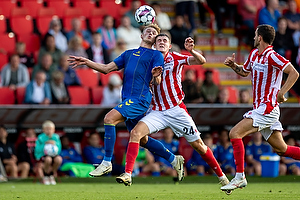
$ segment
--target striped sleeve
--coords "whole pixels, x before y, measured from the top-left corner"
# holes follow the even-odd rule
[[[277,68],[281,70],[282,71],[284,70],[286,66],[290,63],[289,60],[286,59],[274,51],[274,53],[273,51],[269,57],[269,61],[268,61],[272,66]]]
[[[257,51],[257,49],[253,49],[249,54],[249,55],[243,66],[243,70],[246,72],[251,72],[251,59],[253,58],[253,54],[254,56],[256,51]]]

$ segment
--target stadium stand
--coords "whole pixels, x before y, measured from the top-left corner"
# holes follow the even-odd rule
[[[92,31],[96,31],[102,23],[103,21],[103,17],[108,13],[106,9],[102,8],[93,8],[91,11],[91,16],[89,18],[89,24],[90,28]]]
[[[5,17],[0,15],[0,34],[8,32],[7,31],[6,18]],[[2,10],[1,8],[0,13],[1,14],[2,13],[1,9]]]
[[[91,87],[91,93],[92,103],[95,104],[99,104],[97,105],[101,104],[103,97],[103,89],[105,89],[101,86],[97,87]]]
[[[14,91],[7,87],[0,87],[0,104],[14,104],[15,102],[15,98]]]
[[[70,2],[67,0],[46,0],[48,1],[44,1],[46,2],[48,7],[53,8],[55,11],[55,13],[58,17],[63,18],[64,14],[64,11],[68,8],[70,7]]]
[[[32,34],[34,30],[33,21],[32,17],[29,15],[25,15],[27,16],[12,16],[10,19],[10,24],[13,32],[18,35],[28,34]]]
[[[73,2],[74,8],[78,8],[82,9],[82,13],[82,15],[88,18],[91,16],[91,11],[94,7],[95,9],[95,3],[94,1],[86,0],[73,0]],[[83,9],[81,8],[85,8]]]
[[[0,3],[0,8],[2,8],[2,14],[7,18],[9,18],[11,14],[11,10],[16,7],[17,7],[17,3],[16,1],[6,0],[1,0]]]
[[[18,42],[24,42],[26,45],[26,51],[32,53],[37,52],[35,51],[39,51],[40,47],[40,37],[38,35],[34,34],[22,34],[18,36]]]
[[[91,70],[93,69],[85,68],[79,68],[75,70],[76,72],[76,73],[81,81],[82,86],[90,87],[94,87],[99,85],[99,77],[98,79],[99,74],[98,72]]]
[[[33,0],[21,0],[20,3],[23,8],[27,8],[29,12],[29,16],[30,15],[34,18],[36,18],[38,14],[38,12],[42,7],[43,9],[43,1]]]
[[[118,74],[122,79],[122,72],[118,71],[113,71],[115,72],[112,72],[108,74],[100,74],[100,79],[102,86],[106,86],[108,84],[110,75],[114,74],[114,73]]]
[[[16,94],[15,94],[16,96],[17,104],[22,104],[24,102],[25,96],[26,87],[18,87],[16,90]]]
[[[14,34],[0,34],[0,42],[1,40],[0,47],[0,51],[6,53],[10,53],[14,52],[15,48],[15,43],[16,43]]]
[[[20,16],[18,17],[23,17],[27,15],[30,15],[29,9],[28,8],[18,7],[14,7],[16,8],[12,8],[11,12],[11,16],[9,17],[15,17]]]
[[[8,55],[6,53],[2,53],[1,51],[0,56],[0,72],[5,65],[6,64],[8,63]]]
[[[88,89],[84,87],[78,86],[70,86],[68,87],[70,98],[70,104],[75,105],[85,105],[90,104],[90,94]]]

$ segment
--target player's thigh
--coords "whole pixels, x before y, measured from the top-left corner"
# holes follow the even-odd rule
[[[147,134],[155,133],[167,127],[168,127],[168,125],[165,119],[166,117],[164,115],[164,111],[151,111],[151,112],[141,119],[140,122],[144,122],[148,128],[148,132]]]
[[[282,155],[286,152],[287,148],[287,146],[283,139],[282,134],[280,131],[275,130],[268,139],[267,142],[273,147],[274,151],[280,155]]]
[[[253,127],[253,119],[249,118],[244,118],[244,119],[237,123],[230,131],[229,136],[231,139],[236,138],[242,138],[252,133],[254,133],[258,131],[258,129],[257,127]]]
[[[138,141],[143,138],[145,139],[147,139],[143,137],[147,135],[148,133],[149,135],[149,129],[147,125],[143,121],[139,121],[135,127],[131,130],[130,135],[130,140],[128,141],[133,142],[134,142]]]

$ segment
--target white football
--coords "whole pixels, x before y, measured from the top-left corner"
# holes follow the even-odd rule
[[[153,8],[147,5],[143,5],[136,10],[135,15],[135,19],[139,24],[144,26],[152,24],[155,20],[155,16],[156,16],[155,12]]]
[[[44,154],[52,157],[56,156],[58,153],[58,147],[56,145],[50,144],[45,144],[44,149]]]

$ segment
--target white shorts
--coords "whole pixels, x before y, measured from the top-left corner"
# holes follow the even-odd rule
[[[245,118],[249,118],[253,119],[253,127],[258,127],[258,132],[259,130],[265,139],[266,140],[268,140],[274,130],[282,131],[283,130],[282,125],[279,120],[280,112],[279,106],[277,106],[272,110],[270,114],[263,114],[266,108],[266,105],[264,104],[255,109],[249,111],[242,116]]]
[[[169,127],[173,130],[174,134],[178,137],[185,137],[188,142],[193,142],[199,139],[200,139],[200,132],[198,131],[196,126],[192,118],[188,113],[185,108],[185,106],[183,103],[167,110],[161,111],[157,111],[153,110],[148,114],[139,121],[141,121],[145,123],[148,127],[150,131],[150,134],[166,128]]]

